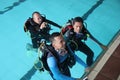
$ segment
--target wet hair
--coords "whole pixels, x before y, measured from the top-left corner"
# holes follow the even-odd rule
[[[62,35],[58,32],[55,32],[51,34],[49,38],[49,40],[52,44],[53,42],[55,37]]]
[[[36,14],[42,15],[38,12],[36,11],[32,13],[32,19],[35,13]]]
[[[72,26],[73,25],[76,23],[74,22],[82,22],[83,24],[83,19],[80,17],[77,17],[73,18]]]

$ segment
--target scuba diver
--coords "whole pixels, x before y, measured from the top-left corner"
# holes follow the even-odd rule
[[[29,46],[35,49],[37,49],[39,46],[42,39],[44,39],[49,42],[50,31],[51,29],[50,25],[57,26],[55,27],[61,28],[61,26],[57,24],[56,23],[51,21],[45,18],[47,17],[43,16],[38,12],[33,12],[32,17],[33,18],[29,18],[25,23],[24,27],[24,31],[29,33],[31,38],[32,44],[33,45],[28,44],[28,49],[29,47]]]
[[[66,44],[62,35],[58,32],[55,32],[50,35],[50,39],[51,45],[47,46],[46,44],[46,46],[42,46],[40,47],[44,54],[40,59],[42,60],[44,68],[47,70],[53,79],[54,80],[79,80],[79,77],[78,79],[76,78],[71,77],[70,69],[68,68],[72,68],[75,65],[76,61],[80,64],[85,68],[87,68],[87,64],[86,64],[76,55],[75,55],[69,45],[70,44]]]
[[[92,50],[85,44],[85,39],[86,41],[88,37],[97,43],[102,49],[106,49],[107,47],[101,43],[95,38],[93,37],[91,33],[87,30],[84,24],[84,22],[82,18],[80,17],[75,17],[74,19],[70,20],[69,21],[66,26],[66,27],[61,30],[61,32],[64,37],[66,41],[67,42],[71,41],[72,42],[71,45],[71,49],[74,51],[80,51],[84,53],[87,57],[86,62],[89,67],[93,64],[93,60],[94,54]]]

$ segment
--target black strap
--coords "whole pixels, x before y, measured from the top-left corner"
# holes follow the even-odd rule
[[[54,49],[51,45],[45,45],[45,46],[48,51],[49,52],[56,58],[57,62],[59,62],[59,58],[56,51]]]

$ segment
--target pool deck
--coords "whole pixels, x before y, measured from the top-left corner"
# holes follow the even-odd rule
[[[93,68],[89,74],[87,74],[89,79],[89,80],[120,80],[120,78],[118,79],[118,78],[120,75],[120,31],[118,31],[118,32],[115,36],[111,41],[109,45],[108,46],[108,50],[102,52],[102,54],[98,57],[96,62],[95,63],[94,67]]]

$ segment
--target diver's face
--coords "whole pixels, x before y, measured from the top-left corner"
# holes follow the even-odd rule
[[[41,24],[42,20],[42,18],[40,14],[35,13],[33,16],[33,21],[37,23],[37,24]]]
[[[79,31],[81,31],[83,26],[82,22],[75,22],[73,26],[74,32],[79,33],[81,32]]]
[[[65,47],[65,42],[62,36],[61,35],[56,37],[55,36],[52,46],[53,44],[53,47],[57,50],[66,48]]]

